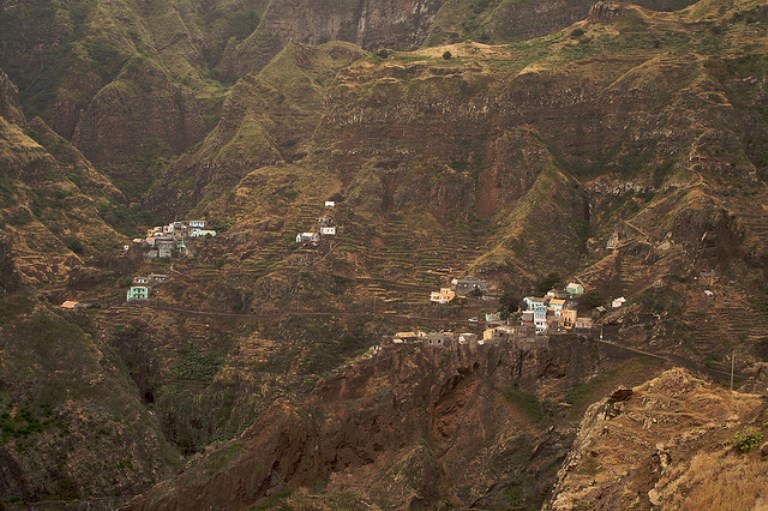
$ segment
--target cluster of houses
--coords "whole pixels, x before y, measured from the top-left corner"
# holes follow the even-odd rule
[[[133,240],[133,246],[143,250],[143,257],[148,260],[159,259],[169,259],[175,257],[190,257],[194,255],[188,243],[189,239],[211,238],[216,236],[216,230],[208,228],[206,221],[202,220],[192,220],[190,221],[176,221],[166,225],[154,227],[148,230],[145,238],[137,238]],[[127,252],[131,250],[131,245],[125,245],[123,249]]]
[[[481,335],[470,332],[439,331],[431,332],[416,331],[398,332],[388,340],[393,344],[420,344],[431,347],[448,347],[459,345],[481,346],[486,344],[519,341],[533,341],[535,333],[533,328],[522,325],[500,325],[487,327]]]
[[[484,296],[488,291],[488,285],[486,281],[470,276],[455,279],[451,281],[450,287],[440,288],[440,291],[432,291],[430,294],[430,302],[441,305],[450,303],[457,298],[463,298],[471,296]]]
[[[467,345],[468,344],[483,344],[483,341],[474,333],[458,333],[450,331],[429,332],[417,331],[409,331],[405,332],[399,332],[390,338],[392,344],[421,344],[426,346],[439,347],[449,347],[455,344]]]
[[[295,240],[297,245],[306,247],[309,246],[314,247],[318,246],[322,236],[336,236],[337,232],[337,225],[333,214],[336,207],[336,202],[332,200],[327,200],[324,202],[325,212],[317,220],[317,230],[298,233]]]
[[[168,282],[170,279],[169,275],[152,273],[147,276],[135,276],[131,285],[126,294],[126,302],[144,301],[149,299],[152,288],[157,285]]]
[[[570,283],[563,289],[551,289],[544,297],[528,296],[523,299],[526,308],[521,313],[521,325],[535,328],[534,329],[537,334],[554,333],[562,331],[579,330],[588,330],[592,328],[592,319],[587,317],[579,317],[577,311],[579,302],[585,290],[581,283]]]

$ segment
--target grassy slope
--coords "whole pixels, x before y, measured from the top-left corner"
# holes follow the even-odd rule
[[[4,383],[0,392],[0,443],[4,450],[5,462],[15,467],[6,484],[0,499],[43,500],[66,500],[97,497],[111,497],[134,493],[178,463],[178,456],[162,437],[157,422],[136,398],[135,390],[114,354],[73,320],[76,316],[65,317],[52,312],[40,304],[25,290],[0,298],[0,353],[4,362],[0,367],[0,380]]]

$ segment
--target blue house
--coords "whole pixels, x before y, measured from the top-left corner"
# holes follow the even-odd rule
[[[547,309],[546,305],[542,304],[536,304],[533,309],[534,313],[534,324],[535,328],[538,333],[546,331],[547,327]]]
[[[536,306],[544,306],[546,302],[547,298],[542,298],[531,296],[527,296],[523,300],[526,305],[527,310],[535,310]]]

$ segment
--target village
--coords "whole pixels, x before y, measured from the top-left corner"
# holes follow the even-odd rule
[[[335,237],[337,234],[337,228],[335,216],[336,201],[328,200],[324,202],[325,211],[317,220],[317,225],[318,229],[314,231],[301,232],[296,235],[295,242],[298,247],[317,247],[321,241],[321,237],[331,236]]]
[[[384,339],[384,345],[419,344],[426,346],[444,348],[460,345],[479,346],[507,342],[534,342],[545,340],[551,335],[574,333],[588,335],[595,327],[594,318],[608,312],[607,307],[597,306],[591,316],[579,316],[579,308],[585,293],[585,286],[578,282],[571,282],[563,288],[552,288],[543,296],[525,296],[516,312],[499,311],[486,313],[483,322],[485,327],[481,333],[470,332],[438,331],[423,332],[419,330],[398,332]],[[498,296],[486,281],[472,276],[451,279],[450,287],[443,287],[430,293],[430,303],[440,305],[454,304],[469,299],[478,299],[497,300]],[[623,306],[626,301],[624,296],[611,300],[611,309],[617,309]],[[481,323],[480,318],[474,317],[466,320],[470,323]]]
[[[131,245],[123,245],[124,252],[140,251],[145,261],[162,260],[172,260],[176,258],[195,258],[194,241],[202,238],[209,239],[217,236],[217,231],[210,228],[205,220],[191,220],[189,221],[175,221],[168,224],[148,229],[145,237],[133,239]],[[130,302],[149,300],[151,292],[154,286],[170,281],[170,275],[151,273],[147,276],[135,276],[131,285],[126,294],[126,302]]]
[[[507,310],[483,313],[484,318],[472,317],[466,320],[475,331],[427,331],[418,330],[398,332],[384,339],[386,345],[417,344],[433,347],[446,347],[458,345],[480,346],[491,343],[543,340],[552,335],[570,333],[588,334],[593,328],[594,318],[608,311],[604,306],[595,307],[591,316],[579,315],[586,287],[580,282],[571,282],[562,288],[552,288],[543,296],[530,295],[523,297],[516,311]],[[196,256],[196,241],[215,238],[218,233],[204,219],[173,222],[148,229],[144,237],[132,239],[132,243],[123,246],[124,253],[139,257],[146,262],[192,259]],[[439,320],[442,306],[449,306],[456,311],[468,302],[478,303],[499,303],[500,291],[485,280],[467,275],[451,279],[449,285],[430,292],[428,303],[438,307],[437,314]],[[322,203],[323,210],[316,222],[317,229],[298,233],[295,238],[295,248],[317,248],[323,238],[336,236],[340,228],[336,221],[336,200],[327,200]],[[166,273],[151,272],[133,276],[125,297],[126,304],[139,304],[149,301],[154,288],[171,281],[172,276]],[[89,306],[85,303],[68,300],[60,305],[65,309],[77,309]],[[611,308],[619,308],[627,301],[623,296],[611,301]],[[483,331],[477,328],[483,323]]]

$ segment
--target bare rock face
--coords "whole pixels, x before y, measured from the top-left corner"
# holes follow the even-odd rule
[[[606,21],[615,19],[619,17],[622,11],[622,7],[619,3],[599,1],[590,8],[588,19],[591,21]]]
[[[433,17],[443,4],[445,0],[347,0],[337,1],[292,0],[283,2],[273,2],[265,13],[259,28],[237,47],[229,49],[220,68],[230,77],[238,76],[261,69],[290,41],[319,44],[333,40],[352,42],[366,49],[375,49],[381,47],[399,49],[412,49],[418,47],[425,39]]]

